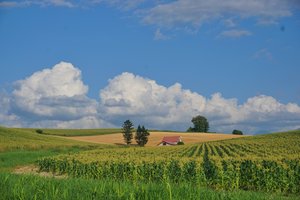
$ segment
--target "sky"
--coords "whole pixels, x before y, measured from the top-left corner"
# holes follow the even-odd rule
[[[120,127],[126,119],[131,119],[136,126],[140,124],[152,129],[167,129],[183,131],[190,127],[192,116],[204,115],[210,123],[210,131],[230,133],[234,129],[239,129],[249,134],[300,129],[300,0],[225,0],[221,1],[213,0],[78,0],[0,0],[0,125],[11,127],[86,128]]]

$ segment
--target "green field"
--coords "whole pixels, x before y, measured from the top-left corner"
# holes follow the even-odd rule
[[[28,129],[8,128],[0,127],[0,152],[11,150],[18,150],[18,149],[22,150],[45,149],[53,148],[52,149],[58,148],[62,148],[76,146],[80,146],[84,147],[91,146],[97,146],[94,144],[87,143],[76,141],[74,141],[62,138],[36,133],[35,129]]]
[[[64,136],[68,137],[69,136],[84,136],[101,135],[117,133],[120,133],[122,129],[112,128],[103,129],[105,128],[102,129],[39,129],[42,130],[43,131],[42,135],[49,135]],[[17,130],[25,131],[36,132],[37,129],[28,128],[26,129],[22,128]]]
[[[22,129],[0,128],[0,187],[1,199],[100,199],[106,198],[113,199],[299,199],[300,189],[300,131],[294,131],[219,141],[171,147],[126,147],[102,145],[92,145],[88,143],[78,142],[55,136],[35,133],[35,129]],[[55,174],[64,174],[68,177],[63,179],[50,178],[28,175],[14,175],[14,168],[34,164],[41,170]],[[67,133],[72,134],[73,130],[59,130],[59,133]],[[87,129],[77,134],[89,134]]]

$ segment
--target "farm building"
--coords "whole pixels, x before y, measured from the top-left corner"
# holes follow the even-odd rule
[[[180,142],[183,142],[181,138],[181,136],[165,136],[159,144],[159,146],[167,146],[176,145]]]

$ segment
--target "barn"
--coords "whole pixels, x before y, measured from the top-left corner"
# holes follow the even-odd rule
[[[163,138],[161,142],[160,142],[158,146],[169,146],[176,145],[180,142],[183,142],[181,138],[181,136],[166,136],[164,137]]]

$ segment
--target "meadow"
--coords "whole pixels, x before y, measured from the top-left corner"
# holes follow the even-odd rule
[[[1,127],[0,132],[0,142],[1,146],[0,159],[0,191],[2,199],[137,199],[299,199],[300,189],[300,131],[294,131],[231,139],[219,141],[200,142],[196,144],[189,144],[180,146],[160,147],[144,147],[95,144],[71,140],[61,137],[36,133],[34,129],[13,129]],[[36,173],[41,175],[16,174],[16,169],[23,166],[34,166],[39,169]],[[41,176],[46,172],[51,178]],[[63,175],[60,179],[55,175]]]

